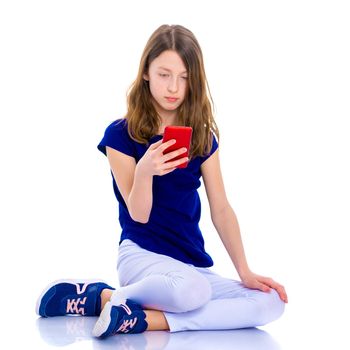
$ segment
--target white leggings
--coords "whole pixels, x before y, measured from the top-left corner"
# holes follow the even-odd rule
[[[130,240],[124,240],[119,247],[118,261],[117,265],[120,287],[112,294],[111,302],[118,305],[122,299],[128,298],[140,304],[145,309],[153,309],[163,311],[169,325],[170,332],[189,330],[217,330],[232,329],[261,326],[280,317],[284,310],[284,303],[279,297],[275,289],[268,293],[244,287],[241,282],[225,278],[215,273],[208,268],[199,268],[164,255],[154,253],[142,248]]]

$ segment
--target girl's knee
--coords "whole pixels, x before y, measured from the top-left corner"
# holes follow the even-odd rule
[[[258,317],[259,325],[263,325],[273,321],[279,318],[283,313],[285,308],[285,304],[280,298],[278,293],[273,289],[268,293],[262,292],[258,309],[259,309],[259,313]]]
[[[212,289],[210,283],[203,276],[199,275],[197,276],[187,277],[177,286],[173,295],[173,304],[177,311],[178,312],[185,312],[193,310],[198,308],[209,302],[212,296]]]

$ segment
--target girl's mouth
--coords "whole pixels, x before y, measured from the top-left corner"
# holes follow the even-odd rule
[[[166,97],[166,100],[171,103],[173,103],[177,101],[178,99],[179,98]]]

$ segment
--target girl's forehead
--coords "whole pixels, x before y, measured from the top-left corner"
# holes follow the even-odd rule
[[[177,52],[168,50],[162,53],[151,62],[151,66],[158,69],[162,69],[170,71],[178,71],[182,73],[183,73],[187,72],[186,68],[181,58]]]

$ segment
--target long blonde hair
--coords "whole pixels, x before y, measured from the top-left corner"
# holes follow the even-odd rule
[[[158,133],[161,123],[161,119],[153,105],[148,82],[142,78],[147,72],[152,61],[164,51],[169,50],[173,50],[177,52],[183,61],[188,73],[188,85],[186,95],[184,101],[178,108],[177,125],[187,126],[191,126],[193,130],[190,152],[190,158],[197,156],[203,156],[211,151],[212,143],[211,130],[216,136],[219,142],[219,131],[214,119],[213,112],[213,102],[207,81],[205,72],[202,52],[198,42],[194,35],[191,31],[180,25],[161,25],[150,37],[144,49],[141,59],[137,77],[130,87],[127,94],[127,114],[124,116],[128,123],[128,132],[131,138],[140,143],[148,144],[149,139]]]

